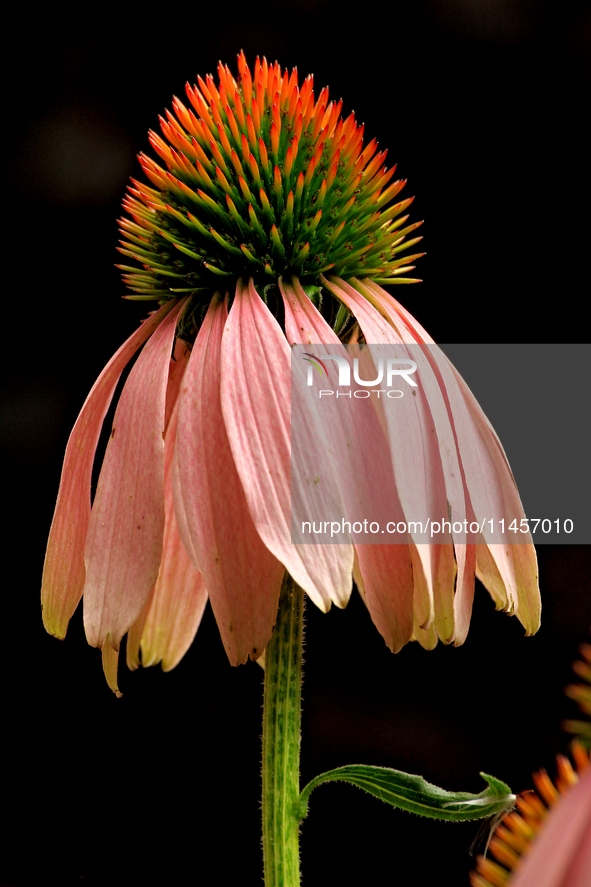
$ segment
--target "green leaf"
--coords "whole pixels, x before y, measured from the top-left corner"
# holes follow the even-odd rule
[[[343,781],[353,784],[389,804],[415,814],[450,821],[475,820],[510,811],[514,807],[516,798],[505,783],[485,773],[479,773],[489,786],[479,794],[447,791],[429,783],[421,777],[388,768],[360,765],[349,765],[326,772],[314,778],[302,791],[300,797],[300,819],[304,818],[307,813],[309,795],[314,788],[322,783],[332,781]]]

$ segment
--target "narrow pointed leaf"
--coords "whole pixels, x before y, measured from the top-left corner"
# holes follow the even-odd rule
[[[321,774],[312,780],[303,790],[300,796],[300,818],[306,815],[309,796],[313,789],[323,783],[333,781],[347,782],[362,789],[383,801],[408,812],[432,818],[453,821],[480,819],[511,810],[515,804],[516,797],[505,783],[484,773],[479,774],[489,786],[479,794],[447,791],[429,783],[421,777],[393,769],[361,765],[348,765]]]

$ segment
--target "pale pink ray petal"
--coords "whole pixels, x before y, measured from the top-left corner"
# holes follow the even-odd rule
[[[454,548],[448,544],[432,544],[429,551],[434,579],[433,597],[434,609],[434,618],[431,624],[427,623],[422,615],[428,600],[428,591],[420,561],[416,551],[421,546],[413,546],[411,550],[413,566],[415,606],[414,614],[413,637],[426,649],[434,649],[439,639],[448,645],[456,636],[455,619],[455,600],[454,591],[456,572],[456,565],[453,554]],[[422,607],[417,605],[417,600],[423,601]]]
[[[416,548],[419,559],[415,564],[415,570],[420,562],[426,581],[427,601],[420,595],[414,606],[426,604],[426,610],[421,615],[421,625],[428,627],[434,619],[434,578],[430,546],[425,544],[425,535],[417,529],[418,525],[425,528],[432,517],[440,511],[434,507],[445,498],[445,487],[435,432],[425,393],[419,383],[416,396],[407,396],[393,401],[395,408],[385,411],[389,434],[391,455],[397,491],[407,523],[411,523],[409,535]],[[373,354],[380,356],[379,345],[390,345],[385,360],[392,354],[396,345],[396,354],[401,360],[411,356],[395,330],[363,296],[347,283],[337,278],[323,279],[325,285],[356,317]]]
[[[559,799],[550,812],[529,852],[511,878],[511,887],[589,887],[591,880],[591,767],[585,770],[577,784],[573,786]]]
[[[91,475],[97,445],[103,422],[123,369],[138,349],[152,334],[175,304],[170,301],[147,319],[119,349],[101,373],[87,397],[68,441],[54,516],[50,531],[43,572],[42,591],[43,621],[47,632],[60,638],[65,637],[69,621],[82,595],[85,580],[84,549],[91,509]]]
[[[507,527],[514,518],[519,526],[524,515],[516,486],[504,450],[490,423],[464,381],[444,354],[433,342],[423,328],[396,301],[377,286],[368,282],[368,287],[377,299],[382,294],[380,304],[392,303],[411,335],[415,335],[430,345],[427,351],[450,405],[450,413],[455,421],[458,450],[464,455],[462,470],[466,485],[480,505],[468,520],[485,521],[485,531],[491,519],[497,528],[502,519]],[[525,535],[521,544],[515,544],[506,533],[506,545],[489,543],[489,553],[481,544],[476,547],[476,563],[479,577],[498,604],[503,599],[503,606],[518,616],[529,635],[538,629],[540,613],[536,555],[529,534]],[[473,595],[473,581],[465,578],[461,569],[458,576],[458,592],[455,605],[457,613],[463,612],[455,638],[456,643],[461,643],[467,632]],[[469,460],[470,437],[473,443],[482,440],[484,446],[477,447],[479,457]],[[489,471],[482,483],[479,470],[481,465],[489,465]],[[494,504],[485,494],[497,490]],[[466,460],[472,466],[467,478],[464,464]],[[470,551],[466,557],[474,563],[474,553]],[[463,561],[457,550],[458,563]]]
[[[279,285],[286,311],[285,316],[285,334],[289,344],[314,344],[341,345],[339,338],[312,303],[305,293],[298,279],[293,276],[290,282],[280,277]]]
[[[453,417],[459,427],[458,442],[461,458],[471,466],[471,470],[465,472],[467,487],[474,502],[475,520],[494,520],[498,530],[498,521],[503,519],[507,527],[514,518],[519,528],[524,513],[515,482],[502,446],[490,423],[463,379],[440,349],[434,348],[428,351],[433,357],[448,396]],[[528,634],[534,633],[540,625],[540,602],[536,556],[530,534],[524,534],[518,544],[506,534],[506,544],[489,544],[489,548],[496,565],[496,571],[505,585],[508,597],[507,608],[515,613],[525,627]],[[409,330],[423,343],[434,345],[433,340],[417,321],[392,297],[382,291],[394,305]],[[477,457],[470,459],[469,441],[474,435],[474,425],[479,429],[482,443],[477,449]],[[482,487],[488,487],[496,500],[493,505]],[[489,467],[488,477],[481,476],[480,463]],[[490,568],[479,570],[484,576],[491,575]],[[486,558],[479,545],[479,561]],[[467,419],[464,403],[468,409],[471,421]],[[498,583],[497,592],[492,594],[498,601]],[[382,288],[372,285],[374,291]]]
[[[410,546],[413,582],[414,617],[412,627],[412,640],[418,641],[425,650],[433,650],[440,639],[446,644],[451,642],[455,633],[454,594],[455,574],[455,564],[452,545],[433,544],[428,546],[419,544]],[[426,579],[423,563],[427,556],[430,560],[431,574],[433,578],[432,598]],[[433,612],[431,620],[425,617],[431,604]]]
[[[344,515],[355,491],[351,486],[352,471],[342,461],[343,452],[347,452],[346,442],[350,433],[351,422],[347,423],[348,410],[346,404],[340,413],[333,411],[329,421],[323,423],[317,413],[310,413],[309,404],[297,399],[298,392],[292,392],[292,431],[292,447],[296,425],[301,430],[306,429],[306,446],[300,446],[292,461],[292,508],[302,519],[313,520],[329,513],[323,506],[322,495],[336,491],[335,498],[339,498],[341,503],[341,514]],[[298,279],[294,277],[290,283],[280,278],[279,285],[285,307],[285,333],[289,344],[340,344],[339,339],[304,293]],[[329,545],[330,551],[323,551],[326,545],[306,544],[307,553],[322,559],[331,556],[338,560],[338,570],[348,576],[352,576],[354,552],[350,542],[340,545]],[[305,475],[297,471],[300,461],[307,459],[311,463],[318,463],[311,475],[316,478],[322,473],[322,484],[308,483]],[[331,597],[337,606],[344,607],[348,602],[352,588],[352,581],[346,579],[340,587],[341,594]],[[307,446],[307,440],[314,440],[314,447]]]
[[[255,525],[264,543],[284,565],[294,579],[320,608],[326,611],[332,602],[341,603],[350,595],[352,562],[348,562],[331,546],[291,545],[291,525],[290,378],[290,348],[279,325],[257,293],[251,280],[247,286],[239,282],[222,341],[222,411],[235,462]]]
[[[502,577],[498,569],[494,558],[488,546],[481,544],[476,547],[476,575],[479,580],[486,588],[494,602],[496,610],[503,610],[507,611],[510,607],[504,582]]]
[[[89,524],[85,555],[87,573],[84,591],[84,625],[89,645],[102,647],[108,635],[110,644],[117,650],[122,637],[139,616],[157,577],[162,553],[164,522],[164,437],[166,388],[177,317],[183,305],[182,301],[177,303],[144,347],[125,384],[116,411],[112,431],[98,483]]]
[[[409,546],[404,544],[387,544],[365,545],[355,545],[359,573],[356,573],[356,582],[370,613],[372,620],[392,652],[398,652],[411,638],[413,626],[413,575]]]
[[[276,616],[284,568],[263,543],[254,525],[233,457],[223,419],[220,391],[222,338],[227,318],[227,307],[218,293],[213,299],[198,334],[181,387],[173,481],[175,505],[181,539],[201,569],[227,655],[233,665],[242,664],[248,657],[259,658],[271,635]]]
[[[457,568],[456,585],[454,599],[454,619],[455,631],[453,639],[455,647],[463,644],[466,639],[470,624],[475,588],[476,558],[476,544],[471,543],[464,545],[455,545],[455,551]],[[472,505],[468,502],[469,508],[467,516],[469,521],[473,519]],[[474,537],[470,535],[470,540]]]
[[[379,293],[389,303],[393,306],[393,309],[399,319],[405,324],[407,329],[412,335],[416,342],[423,344],[436,345],[435,341],[432,339],[428,333],[406,308],[389,293],[377,284],[367,279],[362,281],[364,285],[366,285],[375,293]],[[399,323],[396,328],[399,329]]]
[[[395,488],[388,448],[379,419],[371,403],[358,402],[353,406],[346,398],[340,404],[328,402],[334,407],[326,425],[332,436],[330,445],[339,458],[339,476],[348,508],[353,509],[357,503],[362,502],[364,493],[369,490],[369,505],[358,514],[383,521],[380,511],[387,515],[387,520],[399,521],[403,517]],[[373,621],[391,650],[398,651],[410,638],[413,618],[413,580],[409,548],[406,543],[396,545],[357,545],[357,583]],[[289,283],[279,280],[285,306],[285,325],[288,341],[299,344],[341,344],[337,336],[307,297],[296,278]],[[362,453],[367,457],[349,465],[348,453]],[[356,432],[360,439],[347,446],[350,435]]]
[[[410,549],[413,575],[413,637],[421,643],[424,637],[431,639],[425,649],[433,649],[437,644],[438,639],[434,624],[435,616],[435,599],[436,569],[432,559],[431,546],[417,545],[411,545]],[[429,574],[425,569],[425,564],[428,560]],[[427,580],[427,574],[431,577],[431,585]]]
[[[167,467],[167,455],[169,444],[169,436],[168,431],[171,418],[177,414],[176,407],[182,379],[190,355],[190,351],[186,343],[179,338],[176,339],[173,355],[170,361],[166,397],[165,424],[165,476]],[[140,665],[140,645],[144,627],[154,594],[155,585],[138,618],[128,631],[126,645],[126,660],[129,670],[136,670]],[[167,514],[165,526],[165,536],[168,519]],[[166,484],[165,486],[165,505],[166,503]]]
[[[453,525],[462,526],[467,518],[469,525],[473,515],[458,454],[458,446],[440,372],[431,352],[439,349],[417,323],[416,329],[408,322],[414,320],[391,295],[370,280],[359,281],[353,278],[352,283],[366,296],[395,329],[405,343],[412,346],[411,355],[417,362],[421,381],[426,393],[430,411],[435,427],[444,476],[446,502],[441,498],[438,504],[440,520],[450,518],[457,568],[457,574],[454,593],[454,585],[438,583],[439,607],[447,611],[453,605],[455,626],[454,641],[458,646],[464,641],[468,631],[474,593],[475,560],[474,533],[454,532]],[[449,552],[445,557],[449,565]],[[451,577],[451,571],[447,570],[447,576]]]
[[[525,628],[528,635],[534,634],[540,626],[541,606],[538,579],[538,570],[536,553],[529,530],[525,533],[517,533],[518,543],[514,539],[507,552],[504,544],[494,544],[489,547],[501,574],[505,578],[501,565],[508,558],[510,574],[514,579],[515,584],[507,587],[507,594],[514,607],[515,614]],[[456,381],[468,407],[472,418],[480,433],[500,481],[503,505],[502,510],[506,525],[511,525],[514,520],[518,528],[525,516],[519,493],[504,450],[498,437],[474,396],[455,368],[450,364]]]
[[[454,557],[454,546],[447,544],[434,544],[431,553],[436,579],[434,589],[434,604],[435,612],[434,625],[438,636],[444,643],[449,644],[454,640],[456,635],[455,618],[455,597],[454,593],[457,569]]]
[[[184,656],[194,639],[202,617],[208,597],[203,576],[194,566],[181,541],[175,517],[172,476],[172,470],[177,432],[178,408],[173,410],[165,441],[165,523],[162,558],[158,575],[141,635],[141,650],[142,666],[147,667],[162,662],[163,671],[171,671]],[[182,377],[182,367],[188,363],[188,352],[185,359],[178,357],[180,365],[176,373]],[[168,395],[172,401],[174,393],[169,387]]]
[[[292,352],[291,375],[291,516],[292,540],[293,544],[318,545],[310,525],[334,520],[340,526],[347,510],[342,488],[341,477],[346,481],[348,472],[340,460],[340,447],[333,446],[333,437],[340,430],[330,426],[334,418],[328,404],[326,410],[318,408],[323,406],[313,399],[316,392],[307,386],[307,375],[311,365],[299,348]],[[333,552],[346,558],[352,566],[351,531],[341,530],[336,539],[328,537],[329,544],[339,543],[343,546]],[[290,307],[285,305],[286,321],[290,320]],[[327,537],[323,535],[319,541],[321,545],[327,542]]]
[[[474,512],[475,521],[481,526],[483,540],[487,545],[506,589],[508,611],[516,614],[530,635],[539,627],[540,605],[537,577],[537,561],[529,533],[522,536],[510,533],[508,528],[514,520],[518,528],[524,515],[515,483],[502,448],[492,428],[463,381],[443,355],[435,355],[450,402],[466,484]]]
[[[432,364],[429,347],[422,348],[422,344],[406,325],[405,318],[398,313],[398,303],[376,284],[369,280],[359,281],[353,278],[353,282],[394,328],[403,342],[411,347],[410,355],[417,361],[421,382],[426,392],[429,409],[435,425],[440,455],[444,469],[445,491],[454,521],[463,522],[466,517],[466,496],[452,423],[436,369]]]
[[[176,667],[193,642],[201,621],[208,597],[204,578],[194,567],[180,539],[175,518],[171,515],[170,524],[165,531],[163,561],[141,637],[141,649],[142,665],[146,667],[161,663],[163,671],[167,672]]]

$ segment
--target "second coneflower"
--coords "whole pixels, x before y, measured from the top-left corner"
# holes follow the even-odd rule
[[[43,577],[43,615],[47,631],[61,638],[82,595],[87,641],[102,648],[107,679],[116,690],[117,651],[126,632],[128,664],[175,666],[192,642],[208,597],[231,663],[260,658],[271,636],[286,572],[322,610],[347,605],[354,575],[375,624],[393,651],[415,638],[430,649],[440,640],[462,644],[469,626],[475,574],[481,578],[499,608],[516,614],[530,635],[538,629],[540,607],[534,546],[487,538],[485,521],[521,521],[524,512],[501,444],[462,379],[418,323],[381,285],[411,283],[418,223],[408,224],[409,199],[394,202],[404,186],[373,141],[364,146],[362,128],[322,91],[315,99],[311,76],[299,86],[297,75],[257,60],[252,77],[242,54],[236,79],[220,63],[218,84],[209,76],[187,89],[189,105],[176,100],[150,141],[161,162],[142,154],[139,160],[151,185],[133,180],[124,207],[122,252],[132,264],[121,265],[133,298],[158,301],[161,305],[111,359],[88,396],[68,444]],[[422,546],[410,532],[403,545],[293,545],[290,530],[290,346],[351,341],[421,348],[426,358],[406,430],[407,447],[385,436],[396,493],[406,519],[440,506],[448,517],[478,522],[485,530],[461,539],[449,534],[436,545]],[[92,508],[91,475],[99,433],[123,369],[143,345],[121,393]],[[376,443],[367,438],[366,455],[370,460]]]
[[[516,800],[517,810],[506,815],[496,830],[489,844],[492,859],[485,856],[478,857],[476,869],[470,876],[471,887],[503,887],[508,884],[518,887],[541,887],[545,877],[544,887],[566,887],[568,870],[578,851],[591,836],[591,775],[589,754],[580,743],[574,742],[572,751],[575,767],[566,755],[557,755],[557,777],[553,783],[545,770],[533,774],[535,791],[524,792]],[[581,796],[575,795],[576,809],[562,814],[554,836],[546,834],[548,824],[553,821],[552,813],[558,806],[565,803],[566,797],[582,776],[584,781]],[[569,887],[581,887],[589,881],[568,881]],[[535,851],[539,853],[540,860],[530,861],[530,854]],[[542,838],[544,842],[541,851],[536,851]],[[574,850],[568,843],[574,841]]]
[[[553,783],[545,770],[533,774],[534,790],[522,793],[516,800],[517,810],[504,816],[489,843],[492,859],[485,856],[478,857],[476,869],[470,875],[470,887],[582,887],[591,885],[591,762],[590,757],[591,717],[591,645],[584,644],[580,647],[581,659],[573,662],[573,671],[585,682],[566,687],[566,694],[577,702],[586,719],[565,721],[562,728],[577,735],[571,746],[572,763],[567,755],[557,755],[557,775]]]

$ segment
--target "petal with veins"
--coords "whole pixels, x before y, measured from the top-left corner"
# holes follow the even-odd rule
[[[84,590],[84,622],[88,642],[93,646],[103,646],[108,634],[111,645],[117,650],[122,637],[139,616],[157,577],[162,554],[164,523],[164,437],[166,392],[170,358],[181,301],[177,303],[145,345],[124,386],[116,411],[112,431],[98,483],[89,526],[85,552],[87,574]]]
[[[391,295],[370,280],[359,281],[353,280],[355,284],[396,330],[401,339],[408,345],[412,345],[412,357],[417,361],[420,378],[426,392],[430,411],[435,427],[440,456],[444,474],[446,502],[441,499],[437,505],[439,520],[449,518],[452,526],[457,572],[455,596],[449,560],[450,552],[442,553],[448,566],[444,572],[448,578],[444,583],[439,578],[436,583],[435,596],[439,598],[439,604],[435,603],[435,611],[448,611],[453,606],[454,642],[459,645],[465,640],[469,626],[474,590],[475,564],[475,537],[473,533],[453,532],[453,524],[462,525],[467,518],[469,526],[474,516],[464,479],[463,469],[458,456],[458,446],[449,402],[437,363],[432,352],[436,350],[444,355],[426,333],[414,320]],[[420,641],[420,632],[414,631]]]
[[[493,519],[498,531],[500,518],[508,526],[514,518],[518,527],[524,514],[515,482],[502,446],[494,430],[464,380],[420,324],[396,300],[375,284],[371,284],[371,289],[382,293],[395,306],[395,310],[410,332],[422,343],[429,345],[428,353],[447,398],[458,442],[458,450],[463,467],[466,487],[473,501],[475,521]],[[491,542],[487,549],[482,545],[477,546],[476,556],[478,575],[498,604],[504,599],[503,607],[515,612],[529,635],[537,631],[540,623],[540,602],[536,554],[529,534],[523,536],[517,544],[506,535],[505,544]],[[464,629],[458,629],[457,643],[464,638],[469,618],[468,601],[460,599],[459,604],[464,612]],[[469,584],[463,589],[467,597],[471,595]]]
[[[291,457],[290,434],[290,349],[279,325],[257,293],[251,280],[247,286],[239,282],[222,341],[222,408],[231,448],[255,525],[264,543],[284,565],[294,579],[323,611],[329,610],[331,601],[342,606],[350,595],[352,558],[346,559],[331,545],[292,545],[291,540]]]
[[[97,445],[103,422],[123,369],[138,349],[151,335],[174,306],[174,302],[169,302],[148,318],[119,349],[102,372],[88,395],[68,441],[56,507],[49,537],[43,573],[42,594],[43,618],[46,630],[57,637],[65,637],[69,621],[82,595],[85,580],[84,549],[91,510],[91,475]]]
[[[424,532],[419,532],[419,526],[425,528],[434,514],[441,513],[437,508],[445,499],[445,488],[434,426],[425,392],[420,385],[413,389],[413,395],[391,400],[385,413],[388,429],[391,456],[397,492],[409,530],[410,539],[415,544],[417,557],[413,557],[415,571],[422,569],[425,580],[425,585],[415,575],[415,611],[423,627],[431,626],[434,618],[434,591],[435,577],[430,545]],[[360,293],[342,280],[332,278],[324,284],[357,318],[374,359],[381,358],[385,362],[395,353],[398,359],[408,360],[410,356],[404,344],[394,329]],[[387,353],[382,353],[382,345],[389,345]]]
[[[173,485],[176,508],[181,536],[202,572],[225,648],[231,663],[237,665],[249,658],[259,658],[270,637],[275,620],[284,568],[264,544],[256,530],[235,464],[223,419],[220,394],[222,339],[227,318],[226,304],[218,293],[213,299],[195,342],[181,388]]]
[[[394,482],[387,440],[373,399],[351,401],[345,397],[341,402],[329,398],[323,406],[323,425],[329,437],[329,444],[339,468],[336,483],[340,483],[348,517],[366,515],[383,527],[389,521],[399,522],[403,517]],[[413,619],[413,578],[409,548],[406,537],[404,543],[391,545],[356,544],[358,564],[358,583],[365,592],[363,596],[373,621],[391,650],[397,651],[410,639]],[[290,283],[280,281],[285,307],[285,324],[288,341],[300,344],[342,345],[336,335],[310,301],[295,277]]]
[[[171,361],[167,394],[166,409],[168,420],[165,435],[165,523],[162,559],[157,581],[143,613],[129,632],[126,651],[128,665],[132,670],[139,665],[139,651],[141,646],[141,664],[146,667],[162,662],[162,671],[170,671],[179,663],[193,641],[201,620],[207,600],[207,593],[202,575],[194,566],[180,539],[174,509],[172,478],[172,468],[175,449],[178,414],[178,396],[182,379],[188,363],[190,353],[186,345],[178,340],[175,352],[176,361]]]

